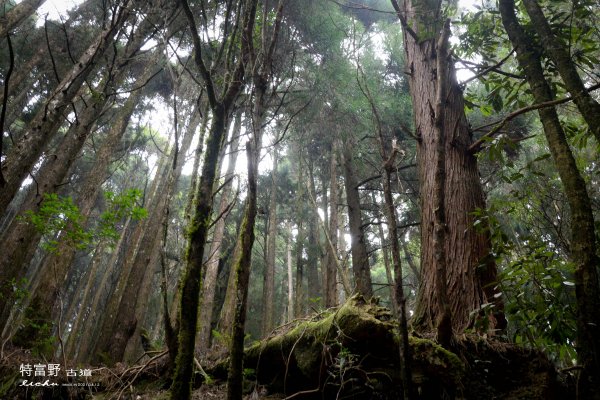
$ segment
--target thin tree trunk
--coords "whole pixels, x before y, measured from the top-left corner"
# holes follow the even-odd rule
[[[107,348],[106,341],[110,339],[112,333],[114,321],[117,316],[119,306],[128,282],[134,263],[138,256],[138,252],[151,218],[147,218],[137,223],[125,250],[125,254],[122,258],[114,257],[115,266],[109,265],[108,269],[118,267],[115,278],[106,276],[100,287],[105,288],[109,295],[95,322],[97,326],[94,330],[96,332],[89,348],[86,349],[85,354],[92,362],[100,362],[109,363],[106,353],[101,354],[96,349]],[[148,192],[147,200],[144,205],[148,211],[148,215],[152,216],[156,207],[157,199],[161,196],[160,191],[163,186],[167,176],[169,155],[165,152],[160,159],[151,188]],[[101,299],[97,298],[94,302],[93,310],[99,310],[98,306]],[[108,284],[110,278],[114,284],[114,287]]]
[[[577,306],[577,341],[578,361],[582,368],[578,381],[577,394],[579,399],[600,399],[600,344],[598,340],[600,336],[600,292],[598,276],[598,266],[600,262],[597,252],[593,212],[585,182],[578,169],[556,111],[555,107],[546,107],[538,111],[544,129],[545,135],[568,201],[571,217],[571,230],[570,257],[575,265],[575,287]],[[554,100],[554,96],[550,87],[544,76],[540,55],[532,45],[532,41],[520,24],[515,14],[515,5],[513,0],[501,0],[499,4],[503,23],[511,41],[516,50],[518,63],[524,71],[536,103],[540,103]]]
[[[330,180],[329,185],[330,189],[329,202],[329,236],[328,240],[331,242],[331,246],[326,246],[327,262],[323,264],[324,271],[324,281],[323,285],[324,289],[325,305],[326,308],[333,307],[338,304],[337,282],[338,258],[338,251],[337,247],[338,239],[338,191],[338,168],[337,155],[339,146],[338,139],[334,139],[331,146],[330,163]]]
[[[139,240],[139,236],[135,236],[140,232],[136,227],[133,229],[123,229],[120,237],[109,260],[105,263],[103,271],[100,271],[100,275],[92,283],[95,287],[93,296],[88,300],[86,314],[81,314],[76,317],[81,327],[73,333],[79,335],[77,342],[72,344],[73,347],[69,350],[70,358],[79,363],[90,363],[93,358],[93,349],[97,342],[99,334],[89,335],[89,332],[99,333],[98,331],[102,326],[105,317],[113,317],[106,308],[101,306],[104,299],[108,299],[103,303],[107,305],[116,290],[110,284],[111,280],[119,282],[124,273],[123,268],[116,269],[121,259],[122,265],[126,265],[126,261],[127,252],[123,251],[128,244],[132,244],[132,248]],[[122,253],[126,253],[125,257],[121,257]],[[72,329],[75,331],[75,324]],[[138,225],[142,223],[138,221]],[[130,224],[127,228],[131,228]]]
[[[243,220],[238,240],[240,250],[233,264],[232,275],[234,275],[236,292],[235,303],[234,321],[231,332],[231,349],[227,383],[227,400],[242,399],[243,363],[245,327],[246,314],[252,251],[254,240],[254,228],[257,211],[256,199],[257,195],[256,183],[257,179],[258,155],[260,151],[260,146],[255,139],[253,143],[249,141],[246,146],[248,165],[248,192]]]
[[[542,9],[537,0],[524,0],[523,3],[532,22],[532,25],[540,38],[542,46],[546,52],[554,62],[566,88],[572,96],[573,100],[596,139],[600,145],[600,105],[591,95],[586,89],[583,83],[566,45],[562,39],[554,34],[548,21],[544,14]]]
[[[391,309],[393,314],[398,317],[397,301],[396,298],[396,293],[394,289],[395,285],[394,277],[392,271],[392,266],[390,260],[390,256],[388,248],[389,244],[389,240],[386,239],[383,228],[383,222],[379,218],[375,221],[378,226],[378,231],[381,244],[381,249],[386,273],[386,277],[390,290]],[[376,205],[374,195],[373,201]]]
[[[0,20],[0,40],[4,38],[11,30],[17,27],[26,19],[34,13],[46,0],[23,0],[7,12]]]
[[[288,232],[287,255],[287,322],[291,322],[294,318],[295,305],[294,302],[294,293],[293,270],[293,258],[292,256],[293,244],[292,223],[290,219],[288,222]]]
[[[64,120],[63,115],[75,96],[80,90],[82,85],[96,66],[100,58],[113,42],[116,35],[129,15],[128,0],[125,0],[122,7],[117,10],[117,14],[113,17],[113,21],[86,50],[72,69],[63,79],[48,98],[30,123],[21,140],[17,142],[2,164],[2,171],[7,180],[0,192],[0,215],[4,214],[8,205],[14,197],[25,178],[30,172],[49,142],[55,135]]]
[[[200,325],[196,345],[197,351],[202,355],[206,355],[207,350],[209,349],[212,326],[214,304],[219,263],[222,255],[222,244],[224,237],[226,223],[227,211],[231,201],[232,181],[229,181],[221,190],[221,196],[218,216],[221,217],[216,223],[210,248],[209,258],[206,264],[206,270],[204,280],[201,307],[205,312],[200,315]],[[233,178],[238,152],[241,129],[241,124],[242,112],[238,111],[236,115],[232,135],[229,154],[229,159],[227,169],[223,177],[227,181]]]
[[[307,294],[309,302],[314,302],[317,304],[322,304],[322,292],[319,280],[319,244],[319,232],[318,228],[319,224],[318,206],[315,198],[312,198],[312,208],[309,212],[308,223],[308,236],[307,261],[305,271],[307,279]],[[308,164],[308,186],[313,197],[316,197],[316,191],[314,175],[313,171],[314,167],[312,161]]]
[[[71,325],[71,333],[68,339],[65,350],[65,354],[67,358],[74,361],[77,357],[76,349],[81,338],[85,336],[86,332],[79,329],[80,328],[84,315],[97,311],[90,307],[94,304],[90,301],[103,286],[94,288],[94,283],[98,280],[99,268],[103,262],[99,259],[103,254],[101,246],[98,250],[98,260],[95,253],[90,269],[87,274],[87,279],[84,287],[82,291],[83,297],[71,306],[65,315],[69,318],[75,313],[75,318]],[[118,241],[114,248],[114,252],[120,249],[131,222],[131,218],[127,218]],[[79,307],[78,311],[74,311],[78,303]],[[107,265],[109,269],[115,263]]]
[[[356,289],[358,293],[368,299],[373,297],[372,285],[368,255],[363,228],[358,187],[358,182],[355,173],[353,163],[353,158],[348,144],[345,145],[343,156],[344,176],[349,222],[351,241],[352,267],[354,275]]]
[[[295,282],[295,293],[296,297],[294,315],[298,317],[302,316],[305,311],[306,303],[305,292],[303,284],[304,280],[304,261],[303,257],[305,236],[305,230],[304,223],[306,194],[304,190],[304,168],[302,162],[298,162],[295,169],[297,172],[297,186],[296,191],[295,214],[297,218],[296,223],[298,233],[296,237],[295,252],[295,262],[296,268],[295,273],[296,277]],[[299,148],[295,154],[300,154]]]
[[[278,156],[276,146],[273,149],[273,169],[271,173],[271,185],[269,199],[267,236],[266,251],[266,259],[263,279],[263,318],[262,333],[263,337],[268,336],[274,326],[274,311],[275,301],[274,297],[275,291],[275,266],[276,256],[277,218],[277,174]]]
[[[161,227],[168,216],[168,207],[178,181],[190,146],[200,120],[200,114],[196,108],[181,142],[181,148],[175,147],[169,159],[172,163],[165,172],[149,214],[148,220],[128,277],[118,305],[116,314],[112,320],[105,320],[111,325],[105,327],[102,331],[102,336],[96,349],[97,354],[108,356],[108,361],[114,363],[123,360],[128,342],[134,335],[140,331],[140,322],[149,296],[155,270],[149,267],[155,266],[160,254],[162,231]]]

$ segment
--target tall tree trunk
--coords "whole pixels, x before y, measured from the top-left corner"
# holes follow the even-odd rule
[[[23,0],[7,12],[4,16],[0,18],[0,40],[4,38],[11,30],[18,26],[26,19],[34,13],[46,0]]]
[[[306,304],[306,296],[304,288],[304,257],[303,259],[305,237],[306,239],[304,221],[306,212],[305,208],[306,200],[306,196],[304,182],[304,168],[303,163],[299,161],[296,165],[297,179],[295,210],[297,233],[295,247],[295,262],[296,268],[295,273],[296,277],[295,282],[295,306],[294,315],[297,317],[304,315]],[[301,151],[299,148],[294,152],[299,156]]]
[[[333,307],[338,304],[337,283],[338,257],[338,251],[337,247],[338,241],[338,184],[338,163],[337,159],[339,144],[339,139],[334,139],[331,146],[330,163],[330,177],[329,186],[330,190],[329,199],[329,235],[330,246],[324,247],[329,250],[326,252],[327,256],[326,263],[323,264],[324,274],[323,289],[324,287],[325,308]]]
[[[142,96],[142,90],[137,90],[132,92],[124,104],[120,107],[119,112],[112,121],[111,126],[95,155],[94,165],[85,177],[81,185],[78,196],[75,202],[80,212],[82,219],[80,224],[85,225],[92,212],[96,200],[102,189],[102,183],[107,179],[108,171],[114,152],[126,131],[132,115]],[[75,257],[77,251],[71,248],[67,242],[64,241],[59,244],[57,252],[53,255],[49,255],[48,260],[44,263],[48,265],[53,265],[52,270],[66,270]],[[135,82],[134,87],[140,87],[151,77],[154,72],[154,68],[147,68],[145,72]],[[151,61],[148,65],[155,65]]]
[[[532,22],[532,25],[539,37],[543,48],[555,64],[565,86],[571,95],[573,100],[596,139],[600,145],[600,105],[591,95],[586,89],[583,83],[566,45],[562,39],[554,34],[548,21],[544,14],[542,9],[537,0],[524,0],[523,3]]]
[[[597,252],[593,213],[585,182],[578,169],[556,111],[555,107],[545,107],[538,111],[549,147],[561,180],[568,201],[571,217],[571,232],[570,257],[575,265],[575,287],[577,306],[577,341],[578,361],[582,368],[578,381],[578,399],[600,399],[600,344],[598,340],[600,336],[600,292],[598,276],[598,267],[600,263]],[[517,60],[525,73],[535,101],[541,103],[554,100],[554,95],[544,76],[540,55],[532,45],[532,41],[520,24],[515,14],[515,5],[513,0],[501,0],[499,4],[503,23],[510,39],[517,52]]]
[[[44,46],[39,46],[39,47],[32,56],[25,64],[20,67],[11,75],[7,92],[8,97],[10,102],[10,96],[12,96],[23,82],[27,81],[35,67],[40,64],[44,55],[46,50]],[[0,91],[0,104],[2,104],[4,99],[4,86]],[[20,93],[26,91],[23,87]],[[9,125],[5,125],[5,129],[9,127]],[[19,103],[17,101],[12,103]]]
[[[142,318],[140,312],[144,313],[149,296],[155,270],[149,267],[156,266],[161,248],[162,226],[168,215],[168,208],[179,179],[186,157],[200,120],[200,113],[195,109],[181,143],[180,148],[175,147],[169,158],[171,164],[165,172],[148,216],[148,222],[146,226],[132,265],[127,281],[118,303],[117,311],[113,318],[104,320],[110,325],[103,327],[102,335],[96,348],[96,353],[108,357],[106,361],[114,363],[123,360],[128,342],[133,335],[140,332],[140,322]]]
[[[294,314],[295,310],[294,293],[293,268],[293,256],[292,258],[293,242],[292,223],[290,219],[288,222],[288,231],[287,254],[287,313],[286,322],[290,322],[294,319],[295,315]]]
[[[319,254],[320,250],[319,232],[318,228],[319,224],[318,206],[316,202],[316,191],[314,175],[314,166],[311,160],[308,166],[308,184],[313,201],[312,208],[309,213],[308,224],[308,236],[307,261],[305,271],[307,279],[307,295],[310,302],[317,302],[322,303],[322,293],[319,280],[319,263],[320,259]]]
[[[269,198],[268,219],[265,268],[263,278],[263,317],[262,334],[264,338],[269,335],[274,326],[275,286],[276,241],[277,235],[277,171],[278,159],[277,148],[273,147],[273,169],[271,173],[271,185]]]
[[[103,248],[99,246],[87,274],[87,279],[82,290],[77,290],[82,292],[82,297],[72,304],[65,316],[70,319],[74,313],[75,317],[71,322],[71,332],[68,338],[64,352],[66,357],[70,360],[76,361],[77,355],[77,348],[80,341],[87,333],[80,329],[84,317],[92,312],[97,312],[93,308],[91,299],[95,297],[98,292],[105,287],[102,285],[94,285],[98,280],[102,263],[101,257],[104,256]],[[121,247],[131,222],[131,218],[127,218],[121,233],[113,251],[118,251]],[[107,269],[115,264],[109,263]],[[106,277],[110,275],[110,271],[107,271]],[[77,304],[79,307],[76,312]]]
[[[196,197],[194,215],[188,234],[189,242],[182,279],[179,315],[180,326],[178,336],[178,347],[174,374],[170,392],[171,399],[184,400],[190,399],[193,370],[195,341],[197,329],[199,298],[204,251],[213,208],[213,189],[220,152],[223,145],[228,117],[238,95],[242,89],[246,65],[253,49],[253,37],[257,0],[247,0],[243,2],[242,15],[238,20],[241,43],[238,61],[221,88],[216,86],[212,72],[207,66],[203,57],[203,47],[193,14],[186,0],[182,0],[181,5],[188,21],[194,44],[194,60],[202,76],[212,113],[211,127],[206,145],[206,150]],[[218,98],[219,91],[223,95]]]
[[[257,195],[256,183],[257,179],[258,157],[260,153],[260,145],[254,139],[254,143],[248,140],[246,147],[248,166],[248,190],[244,215],[238,239],[240,249],[234,261],[232,272],[234,276],[236,290],[234,320],[231,332],[231,347],[228,373],[227,400],[242,399],[242,393],[244,344],[246,313],[252,250],[254,239],[254,228],[257,211],[256,199]]]
[[[72,126],[57,149],[54,156],[48,159],[36,176],[37,185],[35,195],[32,190],[30,199],[22,205],[22,209],[35,212],[39,209],[44,195],[55,192],[62,184],[83,146],[96,120],[102,113],[108,101],[109,94],[125,77],[126,68],[122,66],[123,70],[114,76],[114,81],[109,84],[101,83],[99,87],[104,87],[104,93],[94,101],[88,98],[89,106],[80,113],[77,124]],[[47,256],[37,272],[46,277],[52,275],[55,279],[43,279],[37,288],[32,304],[36,311],[37,318],[42,326],[42,320],[50,321],[53,305],[61,289],[69,267],[76,253],[72,243],[68,243],[67,234],[61,234],[55,253]],[[82,218],[80,224],[84,226],[91,212],[102,183],[105,178],[105,173],[112,151],[122,136],[135,106],[139,100],[141,92],[136,90],[130,97],[122,108],[98,155],[100,162],[89,173],[77,202]],[[0,263],[0,268],[7,273],[24,273],[34,254],[34,250],[41,237],[32,225],[22,220],[16,219],[3,236],[2,242],[10,252]],[[140,85],[143,81],[137,80]],[[148,78],[148,74],[143,74]]]
[[[352,267],[355,280],[356,291],[367,299],[373,297],[372,285],[369,261],[362,221],[358,183],[354,169],[352,153],[347,143],[343,151],[343,159],[345,188],[347,203],[351,241]]]
[[[212,327],[214,303],[216,290],[217,278],[219,264],[222,254],[222,244],[224,237],[226,223],[227,211],[231,201],[232,181],[229,181],[222,189],[218,216],[220,217],[215,226],[205,273],[202,298],[201,302],[204,313],[200,315],[200,327],[196,343],[197,350],[201,355],[205,355],[210,345],[210,340]],[[226,180],[232,180],[237,159],[241,129],[241,124],[242,112],[238,111],[236,115],[232,135],[229,154],[229,159],[227,169],[223,177]]]
[[[0,190],[0,215],[4,214],[7,207],[19,189],[26,176],[30,172],[49,142],[54,136],[64,120],[63,115],[75,96],[80,90],[83,83],[94,69],[107,48],[111,46],[115,37],[129,16],[128,0],[124,0],[122,7],[117,9],[111,23],[86,50],[74,66],[53,91],[30,123],[22,138],[15,145],[2,164],[2,171],[7,180]]]
[[[93,103],[80,114],[79,124],[73,124],[56,149],[55,153],[47,159],[36,175],[37,181],[35,190],[30,188],[26,199],[21,206],[20,215],[24,216],[29,212],[35,213],[39,211],[47,194],[55,193],[57,188],[61,186],[84,144],[101,109],[103,104]],[[0,270],[4,279],[17,281],[24,277],[42,235],[27,219],[15,218],[3,235],[1,241],[5,253],[0,261]],[[66,271],[46,270],[43,263],[37,274],[46,277],[40,281],[41,286],[33,288],[35,292],[30,306],[31,310],[35,310],[35,321],[41,326],[48,320],[54,303],[52,300],[62,284]],[[0,319],[0,326],[4,327],[12,304],[11,297],[0,296],[0,309],[4,310]]]
[[[416,130],[419,139],[417,144],[421,203],[421,258],[422,276],[413,323],[418,330],[433,331],[445,309],[444,301],[438,296],[438,266],[434,242],[435,210],[435,177],[439,151],[437,147],[439,135],[444,136],[444,164],[445,170],[444,189],[445,229],[444,234],[445,270],[448,299],[454,331],[461,332],[473,324],[472,311],[477,310],[485,303],[495,303],[494,315],[490,319],[490,328],[503,328],[505,324],[501,300],[495,297],[496,267],[493,262],[487,262],[484,267],[479,266],[490,253],[489,233],[485,230],[475,230],[473,212],[485,208],[485,199],[480,180],[475,156],[468,151],[471,139],[465,114],[462,92],[457,84],[452,63],[444,62],[446,70],[438,72],[437,48],[443,31],[444,21],[439,4],[421,0],[404,0],[401,7],[391,0],[403,25],[405,49]],[[438,79],[442,79],[445,85],[443,121],[436,121],[436,109],[438,89]]]
[[[86,314],[78,314],[77,319],[81,328],[77,329],[73,324],[74,334],[79,335],[69,352],[73,360],[79,363],[90,363],[94,361],[93,351],[101,333],[101,329],[105,318],[112,318],[115,311],[107,308],[115,292],[120,293],[114,286],[114,282],[120,283],[125,281],[122,277],[126,276],[125,266],[130,265],[127,258],[132,255],[128,252],[139,242],[141,232],[138,227],[144,222],[137,222],[137,226],[130,224],[127,230],[123,230],[111,256],[105,263],[94,283],[94,288],[87,303],[81,306],[87,306]],[[95,335],[89,335],[88,332],[95,332]]]
[[[383,228],[383,222],[378,218],[375,222],[377,223],[378,227],[379,238],[381,243],[381,250],[383,258],[386,274],[386,279],[390,289],[391,310],[394,315],[398,316],[396,293],[394,289],[395,281],[392,269],[393,268],[392,264],[390,260],[389,244],[389,240],[385,236]],[[376,204],[376,200],[374,194],[372,195],[373,204]]]

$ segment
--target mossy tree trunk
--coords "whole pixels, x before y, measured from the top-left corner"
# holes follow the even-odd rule
[[[315,317],[309,321],[297,321],[287,331],[268,338],[246,349],[244,367],[253,372],[258,383],[267,387],[270,392],[282,393],[288,396],[301,391],[305,398],[335,398],[340,394],[353,398],[376,398],[369,396],[379,389],[386,393],[387,398],[397,398],[401,396],[401,376],[397,367],[399,362],[398,339],[395,332],[398,327],[389,310],[378,306],[374,301],[366,301],[361,295],[355,295],[337,309]],[[415,372],[414,378],[425,398],[437,398],[433,394],[452,393],[464,372],[463,364],[457,356],[426,340],[411,338],[410,344],[415,355],[412,366]],[[223,373],[221,364],[213,373],[218,377]]]
[[[263,318],[262,331],[263,337],[268,335],[275,326],[274,314],[275,302],[275,268],[276,258],[277,220],[277,169],[278,161],[277,146],[275,146],[272,153],[273,167],[271,174],[271,184],[269,196],[268,211],[268,216],[266,244],[266,257],[263,278]]]
[[[257,179],[258,155],[260,151],[260,144],[254,141],[248,141],[246,147],[248,166],[248,191],[243,220],[238,239],[239,251],[233,265],[234,283],[236,290],[231,336],[230,359],[227,380],[227,400],[242,399],[245,327],[252,249],[255,237],[254,229],[257,211],[256,201],[257,197]]]
[[[239,10],[241,14],[236,21],[240,24],[235,32],[239,32],[241,42],[237,62],[226,79],[220,80],[222,87],[218,88],[212,68],[208,67],[203,56],[203,46],[193,13],[186,0],[181,0],[182,8],[189,24],[194,48],[194,60],[203,80],[212,115],[211,125],[207,139],[206,148],[195,200],[194,214],[188,234],[189,242],[182,279],[180,298],[178,344],[173,380],[169,394],[173,400],[186,400],[190,398],[193,370],[195,342],[197,328],[199,301],[204,250],[210,225],[214,199],[213,190],[220,153],[223,145],[228,118],[235,101],[245,82],[244,75],[253,44],[253,37],[257,0],[245,0]],[[227,12],[226,16],[231,17],[233,13]],[[223,21],[226,25],[232,21]],[[227,7],[234,5],[228,3]]]
[[[523,3],[533,23],[532,25],[539,37],[542,46],[555,64],[565,86],[573,98],[573,100],[596,139],[600,145],[600,105],[591,95],[586,89],[575,64],[569,51],[570,45],[567,45],[562,38],[553,33],[552,28],[541,7],[538,0],[524,0]],[[578,7],[575,3],[573,6]]]
[[[578,398],[583,399],[600,399],[600,314],[600,292],[598,270],[600,263],[597,251],[593,212],[585,182],[577,166],[555,107],[545,107],[538,111],[545,135],[568,201],[571,217],[570,259],[575,263],[575,287],[577,306],[577,341],[578,361],[582,368],[578,381]],[[499,4],[503,24],[516,51],[519,64],[525,73],[535,101],[541,103],[554,100],[554,95],[549,84],[545,78],[540,54],[533,45],[533,41],[520,24],[515,13],[515,5],[513,0],[501,0]]]
[[[218,211],[220,218],[216,223],[210,248],[209,258],[207,262],[202,294],[202,308],[205,312],[200,317],[200,325],[196,344],[198,351],[201,355],[205,354],[209,347],[212,327],[214,305],[217,281],[217,277],[219,264],[222,254],[222,244],[224,236],[228,209],[230,206],[233,175],[238,152],[241,128],[242,113],[240,109],[236,114],[229,151],[229,159],[227,169],[223,178],[227,182],[221,190],[221,197]]]
[[[353,157],[350,149],[351,145],[346,143],[343,150],[343,163],[345,191],[346,195],[351,241],[352,268],[355,280],[356,292],[367,298],[371,298],[373,293],[370,268],[363,223],[358,186]]]

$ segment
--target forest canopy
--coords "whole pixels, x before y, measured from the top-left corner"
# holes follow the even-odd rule
[[[0,376],[0,397],[29,398],[22,381],[65,375],[59,386],[68,387],[67,371],[116,371],[157,366],[164,396],[182,400],[222,379],[224,398],[237,399],[260,388],[293,397],[318,393],[359,398],[432,398],[426,382],[438,382],[447,397],[546,398],[534,390],[505,396],[477,384],[484,356],[501,371],[500,348],[520,366],[539,365],[575,399],[600,399],[600,383],[600,7],[595,0],[506,0],[471,2],[412,0],[83,0],[79,1],[1,0],[0,9]],[[282,381],[251,366],[271,354],[262,364],[286,372]],[[269,346],[274,343],[290,353],[282,366]],[[371,358],[387,350],[395,356],[377,364]]]

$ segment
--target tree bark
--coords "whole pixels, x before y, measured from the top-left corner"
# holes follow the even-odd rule
[[[17,142],[2,164],[2,171],[7,180],[0,193],[0,215],[4,214],[8,205],[16,194],[26,176],[31,170],[50,141],[55,135],[64,120],[63,115],[80,89],[83,83],[94,69],[100,58],[112,44],[116,35],[130,15],[128,6],[129,0],[125,0],[122,6],[117,10],[112,22],[86,50],[72,69],[63,79],[50,95],[28,126],[21,140]]]
[[[109,325],[102,328],[102,335],[96,348],[96,353],[103,358],[105,362],[115,363],[123,360],[128,341],[140,330],[140,322],[147,303],[155,271],[151,266],[156,266],[161,248],[160,243],[162,236],[162,231],[161,227],[168,215],[167,210],[181,173],[185,159],[200,120],[200,114],[195,108],[179,148],[174,148],[169,156],[170,164],[163,176],[153,203],[150,208],[146,226],[134,258],[132,266],[121,295],[112,297],[116,300],[119,298],[116,313],[112,319],[104,319]]]
[[[4,38],[11,30],[17,27],[26,19],[34,13],[46,0],[23,0],[7,12],[0,20],[0,40]]]
[[[194,351],[197,328],[199,299],[204,251],[213,208],[213,189],[220,152],[223,145],[228,117],[235,100],[242,89],[246,64],[252,49],[257,0],[245,0],[238,26],[241,36],[241,43],[238,61],[221,88],[222,96],[218,96],[213,74],[206,65],[203,56],[203,47],[193,14],[186,0],[182,0],[181,4],[189,25],[194,45],[194,60],[204,82],[208,100],[212,113],[212,118],[200,179],[197,190],[194,214],[188,234],[189,241],[182,279],[179,313],[180,326],[178,336],[178,347],[173,381],[170,390],[170,397],[175,400],[186,400],[190,398],[194,359]]]
[[[232,184],[230,181],[222,189],[219,210],[220,219],[216,223],[210,248],[209,258],[207,262],[204,280],[202,300],[201,302],[204,313],[200,315],[200,326],[196,346],[200,355],[205,355],[210,345],[215,295],[219,262],[222,255],[222,246],[225,230],[227,210],[232,200],[231,196]],[[239,147],[239,143],[241,131],[241,124],[242,112],[238,110],[235,120],[230,147],[228,166],[223,179],[228,180],[233,178]]]
[[[373,296],[371,276],[368,255],[363,228],[358,187],[358,182],[355,174],[352,155],[348,144],[345,145],[343,159],[345,187],[347,203],[351,242],[352,265],[357,293],[369,299]]]
[[[585,182],[577,166],[555,108],[549,107],[538,111],[545,135],[568,201],[571,217],[571,230],[570,257],[575,265],[575,287],[577,306],[577,341],[578,361],[582,368],[578,380],[578,399],[600,399],[600,344],[597,340],[600,336],[600,292],[598,270],[600,263],[597,252],[593,212]],[[503,24],[516,51],[519,64],[524,71],[536,103],[554,100],[554,95],[544,76],[540,55],[532,45],[532,41],[520,24],[515,14],[515,5],[513,0],[501,0],[499,4]]]
[[[554,34],[548,21],[542,9],[537,0],[525,0],[523,3],[532,22],[532,25],[539,37],[543,48],[555,64],[565,86],[569,92],[593,135],[595,136],[597,143],[600,143],[600,105],[591,95],[586,89],[583,83],[566,45],[562,39]]]
[[[274,326],[275,286],[276,241],[277,235],[277,171],[278,159],[277,148],[274,146],[272,155],[273,163],[273,169],[271,173],[271,185],[269,197],[268,221],[265,268],[263,278],[263,317],[262,334],[264,338],[269,335]]]
[[[338,241],[338,204],[339,200],[338,189],[338,163],[337,159],[339,146],[339,139],[334,139],[331,147],[330,162],[330,183],[329,206],[330,210],[329,215],[329,240],[332,246],[325,246],[327,256],[326,263],[322,265],[325,270],[323,288],[324,286],[325,308],[336,306],[338,303],[337,287],[338,251],[337,247]]]
[[[293,259],[292,255],[293,245],[292,222],[288,220],[288,231],[287,254],[287,315],[286,322],[291,322],[294,318],[294,312],[295,308],[294,293],[293,270]]]
[[[444,188],[445,228],[444,247],[446,263],[446,283],[449,306],[452,317],[452,326],[455,332],[461,332],[473,324],[472,311],[477,310],[485,303],[493,303],[495,308],[489,325],[491,329],[505,327],[501,300],[495,297],[496,265],[489,260],[490,246],[489,231],[474,229],[473,211],[485,208],[485,200],[478,172],[476,159],[468,150],[471,139],[465,114],[462,93],[457,83],[452,63],[446,62],[446,71],[437,71],[438,63],[436,50],[444,22],[438,4],[422,0],[404,0],[401,7],[391,0],[403,25],[405,49],[416,130],[418,138],[417,149],[421,203],[421,281],[413,323],[418,330],[431,331],[436,326],[445,306],[437,294],[438,282],[438,265],[435,254],[434,237],[436,204],[432,201],[435,197],[438,133],[444,136],[444,163],[445,171]],[[446,85],[442,129],[436,127],[436,109],[438,89],[438,80],[442,76]]]
[[[227,383],[227,400],[242,399],[243,366],[245,325],[252,251],[255,236],[254,228],[257,211],[256,199],[257,195],[256,183],[257,179],[258,157],[260,153],[260,145],[255,139],[253,143],[249,140],[246,145],[246,154],[248,162],[248,192],[243,220],[239,236],[239,251],[233,265],[232,274],[234,275],[236,292],[234,307],[234,318],[231,333],[231,347]]]
[[[307,294],[309,302],[314,302],[317,304],[322,304],[322,292],[319,280],[319,260],[320,262],[319,251],[320,246],[318,229],[319,223],[318,206],[316,202],[316,191],[314,175],[314,166],[311,160],[308,166],[308,185],[314,201],[312,205],[314,207],[309,211],[308,224],[308,235],[307,258],[306,268],[304,269],[307,279]]]

